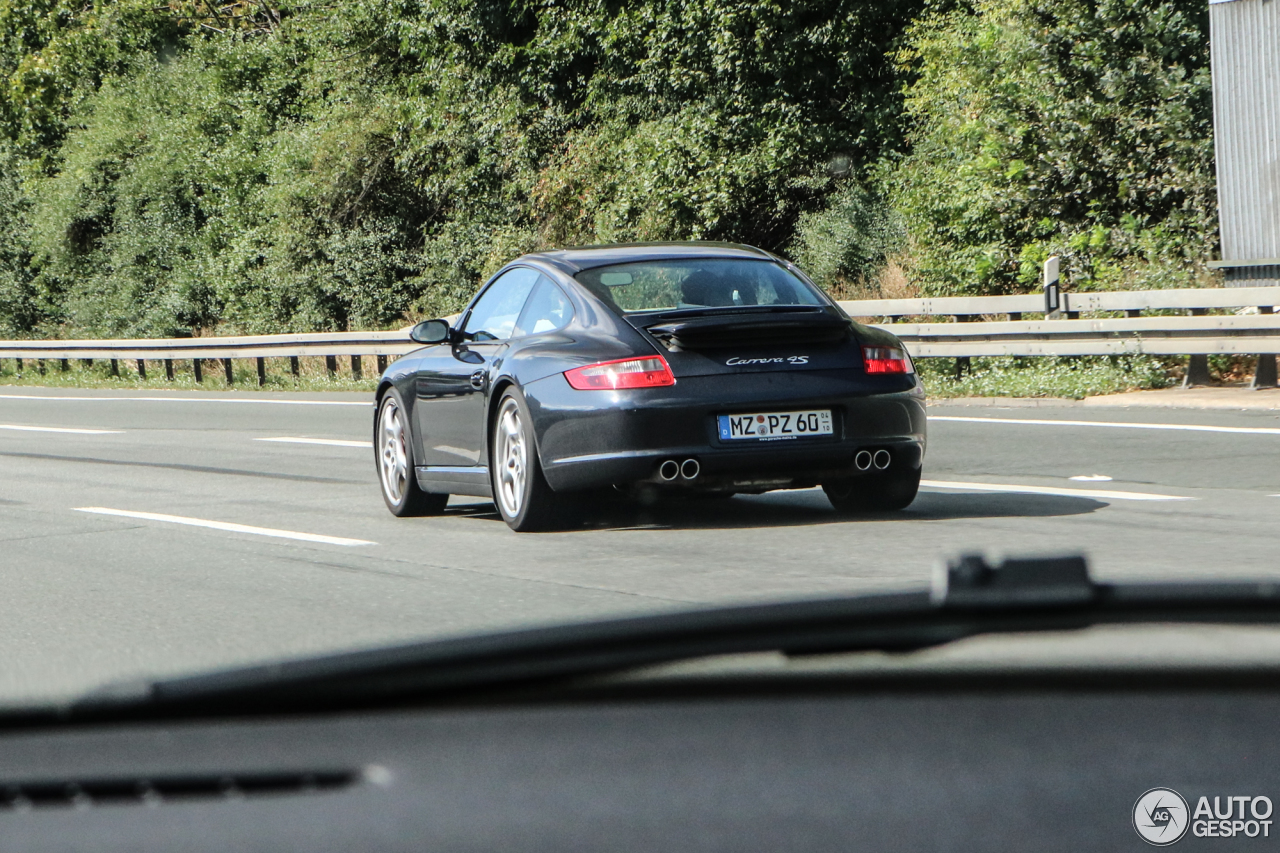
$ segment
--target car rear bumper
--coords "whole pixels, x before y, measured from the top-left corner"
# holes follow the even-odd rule
[[[531,384],[525,391],[532,410],[541,463],[549,485],[558,492],[646,482],[669,487],[743,492],[811,486],[830,479],[860,475],[855,459],[860,450],[888,449],[895,468],[920,468],[926,444],[924,394],[914,376],[871,380],[842,371],[799,371],[787,374],[755,374],[749,381],[732,383],[732,395],[726,393],[726,377],[695,377],[682,379],[673,387],[614,392],[575,391],[558,375]],[[761,442],[720,440],[715,427],[718,414],[831,408],[836,434],[830,437]],[[682,463],[689,458],[698,461],[697,477],[665,479],[658,471],[665,460]]]

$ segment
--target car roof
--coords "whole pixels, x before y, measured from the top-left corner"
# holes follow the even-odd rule
[[[743,259],[777,261],[775,256],[763,250],[746,245],[724,242],[697,241],[693,242],[648,242],[574,247],[525,255],[521,260],[539,260],[550,263],[572,274],[585,269],[623,263],[690,258],[706,258]]]

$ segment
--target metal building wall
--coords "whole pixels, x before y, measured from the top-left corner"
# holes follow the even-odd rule
[[[1280,284],[1280,3],[1275,0],[1210,0],[1211,62],[1213,85],[1215,149],[1223,265],[1227,269],[1227,284],[1239,286]],[[1253,261],[1252,266],[1232,267],[1232,261]],[[1257,264],[1271,259],[1274,264]]]

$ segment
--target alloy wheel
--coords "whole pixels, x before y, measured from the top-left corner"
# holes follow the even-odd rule
[[[379,467],[381,483],[388,500],[394,504],[399,504],[403,501],[408,483],[409,469],[406,435],[401,409],[394,399],[388,398],[384,402],[380,417],[379,428]]]
[[[512,518],[518,516],[523,505],[528,467],[527,446],[518,404],[513,398],[506,398],[497,416],[494,460],[498,464],[497,479],[497,497],[506,516]]]

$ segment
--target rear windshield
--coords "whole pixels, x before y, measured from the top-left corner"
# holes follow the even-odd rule
[[[578,273],[576,279],[600,297],[624,312],[656,311],[680,308],[787,305],[816,306],[826,304],[817,290],[783,267],[770,261],[739,259],[680,259],[629,263],[591,269]]]

